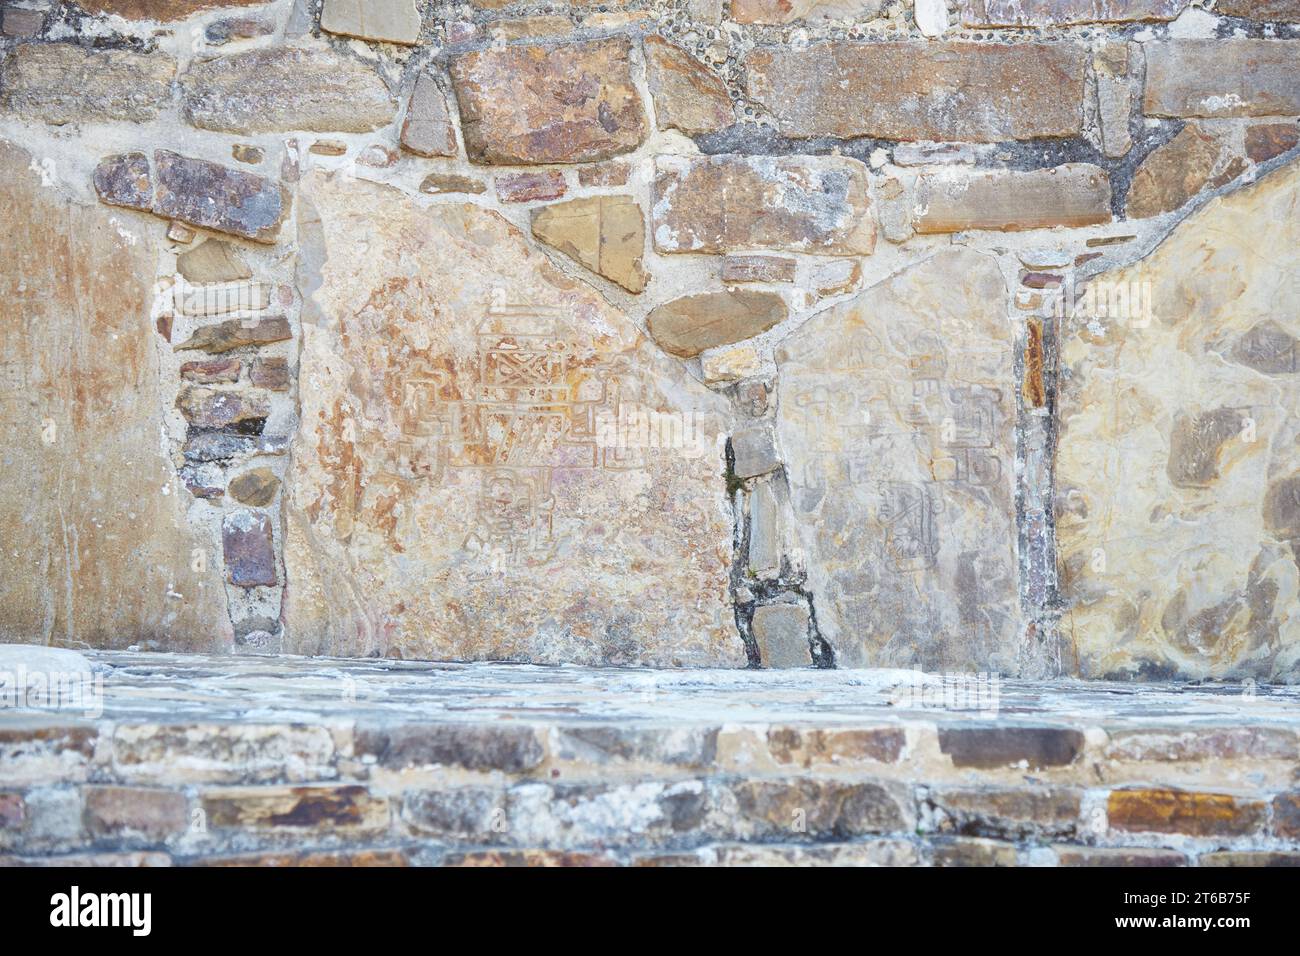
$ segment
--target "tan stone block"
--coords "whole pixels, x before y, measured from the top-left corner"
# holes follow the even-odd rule
[[[1125,204],[1127,218],[1144,218],[1161,214],[1179,208],[1195,196],[1209,183],[1223,150],[1218,138],[1189,123],[1169,142],[1153,151],[1144,159],[1135,172]]]
[[[917,188],[915,230],[921,234],[955,232],[973,229],[1016,231],[1063,226],[1074,227],[1104,223],[1111,220],[1111,191],[1107,173],[1099,167],[1079,163],[1038,170],[973,173],[951,171],[922,175]]]
[[[142,54],[126,50],[98,50],[69,43],[19,44],[9,52],[2,65],[4,81],[0,91],[0,111],[51,124],[123,121],[143,122],[154,119],[169,102],[176,69],[176,59],[162,53]]]
[[[406,114],[401,131],[400,141],[403,148],[418,155],[429,157],[442,156],[455,156],[457,152],[455,135],[445,97],[435,78],[430,73],[421,73],[417,78],[409,100]]]
[[[1285,116],[1300,113],[1300,72],[1294,68],[1300,53],[1300,41],[1286,40],[1234,38],[1199,40],[1175,40],[1143,44],[1147,64],[1144,112],[1150,116],[1195,117]]]
[[[209,827],[217,830],[236,829],[255,833],[261,831],[319,831],[325,834],[351,834],[383,832],[388,828],[390,817],[388,802],[359,785],[331,785],[292,787],[234,787],[203,790],[198,797]]]
[[[704,64],[679,47],[657,36],[649,36],[644,41],[647,70],[647,81],[654,101],[657,123],[662,128],[676,128],[689,135],[714,132],[731,124],[733,120],[731,102],[724,84]]]
[[[1109,824],[1112,829],[1134,832],[1180,833],[1195,836],[1243,836],[1257,832],[1263,827],[1267,812],[1266,803],[1228,794],[1196,792],[1170,789],[1154,788],[1111,791],[1107,806]]]
[[[668,353],[683,358],[690,358],[709,348],[735,343],[759,334],[786,320],[788,312],[784,301],[779,294],[744,290],[730,290],[723,292],[702,293],[676,299],[655,308],[647,317],[647,328],[654,340]]]
[[[320,20],[321,29],[328,32],[365,39],[412,45],[418,42],[421,23],[420,13],[414,0],[324,0]]]
[[[722,263],[721,277],[724,282],[744,283],[749,282],[778,283],[786,283],[794,281],[797,264],[794,259],[772,256],[727,256]]]
[[[968,26],[985,27],[1056,26],[1089,23],[1115,23],[1139,21],[1166,21],[1175,19],[1189,4],[1191,0],[1045,0],[958,0],[958,12],[962,23]]]
[[[758,648],[762,666],[770,668],[795,668],[811,666],[812,662],[809,646],[809,631],[810,617],[807,607],[801,604],[773,604],[760,606],[755,609],[751,625],[753,637]]]
[[[533,236],[559,250],[588,269],[616,283],[634,294],[644,290],[647,278],[642,266],[645,237],[644,215],[638,203],[626,196],[600,196],[551,205],[533,211],[531,221]]]

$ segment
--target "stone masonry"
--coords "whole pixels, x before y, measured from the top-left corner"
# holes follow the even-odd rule
[[[0,13],[0,478],[0,642],[121,651],[307,655],[669,668],[896,668],[1038,679],[1300,681],[1300,234],[1300,11],[1294,2],[1096,0],[492,2],[308,0],[2,0]],[[943,775],[845,790],[832,777],[812,783],[829,832],[880,834],[869,854],[1019,854],[1017,813],[1060,822],[1033,835],[1074,846],[1057,854],[1282,852],[1292,780],[1217,791],[1190,777],[1157,793],[1120,774],[1102,792],[1081,773],[1052,791],[973,797]],[[454,800],[375,791],[361,742],[304,730],[301,779],[152,779],[133,762],[101,768],[91,737],[69,729],[68,766],[0,798],[0,819],[68,813],[89,827],[47,842],[82,854],[136,831],[138,801],[157,800],[149,827],[203,809],[215,832],[318,813],[346,820],[379,854],[394,826],[451,831],[498,805],[473,779]],[[708,769],[638,795],[667,829],[735,804],[756,834],[786,805],[779,784],[731,784],[712,750]],[[533,771],[607,747],[635,754],[640,742],[598,737],[517,745],[513,807],[565,786]],[[501,855],[600,841],[581,830],[594,784],[579,782],[550,831],[464,852]],[[907,729],[853,741],[871,753],[981,754],[981,745]],[[1225,847],[1071,838],[1099,805],[1112,833],[1227,834]],[[192,845],[168,830],[138,844],[170,858],[271,850],[260,842]],[[817,761],[823,730],[764,738],[792,761]],[[115,746],[147,767],[152,744],[121,726]],[[942,817],[954,843],[904,836]],[[1069,746],[1081,753],[1110,745],[1088,728]],[[401,760],[401,744],[369,741],[375,760]],[[722,829],[714,854],[745,835]]]

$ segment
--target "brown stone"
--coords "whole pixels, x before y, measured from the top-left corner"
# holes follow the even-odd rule
[[[379,766],[391,769],[428,766],[453,767],[475,771],[492,771],[517,774],[536,769],[547,756],[536,732],[528,726],[506,726],[487,724],[422,724],[375,726],[363,724],[356,729],[354,748],[359,757],[373,756]]]
[[[0,235],[14,237],[0,257],[0,284],[9,310],[0,324],[0,432],[6,436],[0,471],[4,486],[28,491],[0,497],[0,537],[7,552],[29,556],[23,574],[0,573],[0,640],[119,648],[136,643],[150,649],[217,651],[232,639],[217,560],[196,563],[193,555],[211,552],[209,535],[191,527],[185,512],[190,503],[158,438],[165,430],[153,321],[149,309],[160,256],[157,224],[96,204],[69,203],[58,189],[43,185],[39,164],[27,151],[0,141]]]
[[[732,0],[730,11],[732,21],[743,24],[778,25],[803,20],[811,21],[829,19],[869,19],[879,14],[884,4],[882,0]]]
[[[1000,44],[934,41],[825,41],[801,49],[778,47],[756,49],[745,61],[749,95],[774,115],[781,133],[795,137],[844,137],[873,136],[887,139],[986,142],[1043,137],[1068,137],[1080,133],[1087,56],[1082,48],[1066,43],[1033,43]]]
[[[1203,854],[1197,860],[1199,866],[1221,867],[1300,867],[1300,852],[1268,851],[1217,851]]]
[[[1018,864],[1017,848],[1014,844],[983,838],[937,838],[931,846],[931,859],[934,866],[941,867],[1012,867]]]
[[[973,229],[1016,231],[1060,226],[1075,227],[1109,222],[1111,218],[1111,191],[1107,173],[1099,167],[1087,164],[1067,164],[1049,169],[963,173],[935,173],[921,176],[918,185],[916,232],[922,234],[956,232]]]
[[[1300,839],[1300,791],[1280,794],[1275,797],[1272,803],[1273,831],[1276,836],[1291,839]]]
[[[598,196],[547,206],[533,211],[531,225],[533,236],[564,253],[588,269],[614,282],[633,293],[640,293],[646,285],[646,275],[642,267],[645,238],[644,217],[640,206],[628,196]]]
[[[701,62],[679,47],[657,36],[648,36],[644,42],[647,70],[647,81],[654,101],[657,123],[662,128],[674,128],[690,135],[714,132],[731,124],[733,120],[731,102],[724,83]]]
[[[631,172],[631,166],[626,162],[617,160],[590,166],[579,167],[578,174],[579,184],[584,187],[616,187],[626,185]]]
[[[1171,141],[1155,150],[1144,159],[1135,172],[1125,204],[1127,218],[1147,218],[1177,209],[1194,197],[1210,180],[1221,153],[1221,145],[1217,138],[1188,123]]]
[[[250,371],[250,381],[256,386],[275,391],[286,391],[290,385],[290,378],[288,360],[283,357],[268,357],[258,356],[254,361]]]
[[[67,43],[25,44],[14,47],[0,66],[3,83],[0,87],[0,110],[19,115],[24,119],[60,125],[72,122],[145,121],[154,119],[170,100],[177,61],[164,54],[141,54],[125,50],[97,50]]]
[[[652,337],[665,351],[682,358],[690,358],[709,348],[729,344],[753,337],[784,321],[788,314],[786,305],[780,294],[742,290],[729,290],[722,292],[703,293],[675,299],[652,310],[647,318],[647,327]]]
[[[83,792],[85,823],[88,832],[92,838],[119,840],[132,837],[160,840],[181,833],[189,824],[187,800],[183,793],[170,790],[115,786],[90,786]]]
[[[1041,787],[983,787],[979,788],[937,788],[930,791],[929,801],[944,815],[944,828],[953,830],[962,835],[1016,840],[1047,836],[1074,836],[1080,819],[1081,791]]]
[[[1245,145],[1247,156],[1256,163],[1262,163],[1295,147],[1300,141],[1300,127],[1293,123],[1280,123],[1251,126],[1246,130]]]
[[[247,39],[269,36],[275,32],[277,22],[270,17],[242,16],[240,17],[224,17],[210,23],[204,31],[204,38],[210,45],[219,46],[234,40]]]
[[[1265,803],[1220,793],[1209,793],[1157,788],[1153,789],[1129,789],[1112,791],[1108,800],[1108,815],[1111,828],[1131,832],[1175,833],[1196,836],[1245,836],[1258,832],[1262,827],[1268,810]]]
[[[239,359],[230,358],[205,361],[193,361],[183,363],[180,368],[180,374],[183,379],[199,384],[233,383],[239,380],[243,363]]]
[[[347,144],[340,140],[318,140],[313,142],[308,149],[311,154],[324,156],[335,157],[346,155],[348,148]]]
[[[324,0],[321,10],[320,27],[327,32],[365,39],[411,45],[418,42],[422,18],[414,0]]]
[[[1024,375],[1022,387],[1022,397],[1027,406],[1041,409],[1046,403],[1046,396],[1044,378],[1044,358],[1042,336],[1042,324],[1039,319],[1031,318],[1026,321],[1026,328],[1024,352]]]
[[[278,581],[274,543],[270,518],[265,514],[244,510],[229,513],[222,522],[222,537],[227,577],[230,584],[244,588],[276,585]]]
[[[409,100],[405,119],[401,131],[400,143],[403,148],[415,154],[428,157],[443,156],[455,156],[457,152],[455,135],[448,109],[446,98],[434,77],[428,73],[421,73],[417,78]]]
[[[459,193],[480,194],[486,191],[485,183],[463,175],[436,173],[431,173],[422,180],[419,188],[421,192],[434,194],[443,193]]]
[[[854,159],[828,156],[799,157],[724,155],[697,157],[667,155],[657,157],[652,210],[652,225],[655,248],[662,253],[724,253],[747,248],[765,248],[839,255],[867,255],[875,249],[875,230],[870,211],[866,166]]]
[[[1005,726],[999,727],[955,726],[939,728],[940,751],[950,756],[954,766],[990,769],[1025,764],[1030,770],[1069,765],[1075,761],[1083,749],[1084,737],[1081,731],[1066,728]]]
[[[353,834],[386,831],[389,821],[388,802],[359,785],[322,785],[297,787],[235,787],[207,790],[200,793],[200,802],[210,827],[218,829],[236,829],[253,832],[282,830]]]
[[[724,282],[745,283],[749,282],[782,283],[794,282],[797,264],[794,259],[772,256],[729,256],[724,259],[721,270],[721,277]]]
[[[506,851],[486,850],[450,854],[442,860],[442,866],[455,867],[610,867],[619,865],[617,860],[609,855],[590,852],[531,849]]]
[[[292,337],[288,321],[285,317],[272,317],[258,320],[247,326],[242,320],[234,319],[198,328],[185,343],[175,346],[176,350],[200,350],[215,354],[250,345],[262,345],[287,340]]]
[[[265,159],[265,151],[260,147],[249,144],[233,144],[231,150],[232,158],[239,162],[251,165],[258,165]]]
[[[264,507],[270,505],[279,490],[279,479],[271,469],[266,467],[258,467],[242,473],[230,481],[228,491],[232,498],[246,505],[257,507]]]
[[[205,858],[187,861],[187,865],[205,867],[306,867],[310,868],[361,867],[406,867],[411,864],[407,852],[399,849],[365,849],[361,850],[320,851],[292,853],[273,852]]]
[[[177,270],[189,283],[202,284],[232,282],[251,278],[252,273],[232,245],[221,240],[210,238],[201,244],[177,257]]]
[[[148,157],[143,153],[134,152],[105,157],[97,166],[93,175],[93,184],[101,201],[110,204],[147,211],[151,210],[153,199],[153,191]]]
[[[19,38],[27,38],[39,36],[44,27],[44,11],[10,7],[6,7],[0,14],[0,34],[8,37]]]
[[[836,765],[870,763],[897,763],[906,743],[906,733],[898,728],[805,729],[794,727],[770,728],[767,733],[767,747],[776,763],[811,768],[817,765]]]
[[[496,177],[494,181],[499,200],[506,203],[543,201],[561,198],[568,191],[563,173],[557,170],[547,170],[540,172],[513,173]]]
[[[1147,62],[1144,112],[1150,116],[1193,117],[1292,116],[1300,112],[1300,72],[1294,67],[1300,55],[1300,41],[1263,39],[1234,38],[1203,40],[1175,40],[1143,44]]]
[[[1166,21],[1174,19],[1189,5],[1190,0],[1045,0],[958,0],[958,12],[963,24],[974,27],[1060,26],[1074,24],[1143,21]]]
[[[369,67],[355,59],[321,48],[269,47],[194,63],[180,79],[186,116],[196,127],[223,132],[245,134],[299,130],[319,132],[366,132],[390,123],[397,107],[383,80]]]
[[[630,72],[630,43],[624,39],[604,39],[556,46],[524,45],[478,51],[454,57],[450,66],[467,150],[473,162],[502,164],[577,163],[603,159],[635,149],[647,135],[646,119]]]
[[[200,159],[190,158],[165,150],[157,150],[154,155],[155,179],[153,213],[200,227],[228,233],[264,243],[274,243],[278,237],[281,224],[289,212],[291,201],[289,190],[269,179]]]
[[[1214,11],[1220,15],[1241,17],[1268,22],[1279,22],[1300,23],[1300,0],[1219,0]]]
[[[1187,865],[1187,857],[1182,853],[1174,850],[1145,848],[1103,848],[1059,845],[1054,847],[1058,865],[1072,867],[1174,867]]]
[[[263,5],[266,0],[81,0],[78,5],[88,13],[120,16],[128,20],[156,20],[162,22],[170,22],[185,19],[198,12],[226,7]]]

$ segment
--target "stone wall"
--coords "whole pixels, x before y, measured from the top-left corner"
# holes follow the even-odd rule
[[[549,2],[17,0],[0,5],[0,213],[5,227],[0,402],[2,428],[0,639],[77,646],[671,666],[892,666],[1044,676],[1300,678],[1300,424],[1297,408],[1300,3],[1172,0],[650,0]]]

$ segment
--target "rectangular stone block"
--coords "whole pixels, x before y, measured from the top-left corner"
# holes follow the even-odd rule
[[[1062,226],[1073,227],[1105,223],[1111,220],[1111,190],[1107,172],[1091,164],[1066,164],[1055,168],[1025,171],[970,172],[947,170],[921,176],[917,188],[915,231],[922,234],[957,232],[972,229],[1016,231]]]
[[[1081,131],[1087,55],[1082,48],[1069,43],[978,44],[958,41],[825,41],[804,48],[760,47],[744,61],[749,95],[776,118],[781,133],[794,137],[878,137],[887,139],[983,142],[1077,135]]]
[[[155,214],[201,227],[229,233],[263,243],[272,243],[277,240],[281,224],[291,208],[291,196],[287,188],[269,179],[201,159],[186,157],[168,150],[156,150],[154,154],[155,191],[152,210]]]
[[[794,778],[745,780],[731,785],[730,793],[735,802],[736,820],[730,826],[735,836],[768,839],[784,838],[792,841],[846,839],[866,835],[910,830],[914,825],[914,811],[902,795],[891,786],[870,781],[846,780],[826,780],[804,777]]]
[[[1295,67],[1300,58],[1300,40],[1236,39],[1178,40],[1143,44],[1147,65],[1143,111],[1149,116],[1196,117],[1286,116],[1300,113],[1300,71]]]
[[[1184,866],[1188,863],[1186,855],[1174,850],[1135,847],[1131,848],[1107,848],[1059,845],[1054,848],[1059,866],[1073,867],[1171,867]],[[1204,865],[1204,856],[1200,862]]]
[[[0,110],[27,120],[42,121],[53,125],[123,121],[143,122],[154,119],[169,102],[176,69],[176,59],[162,53],[142,54],[126,50],[97,50],[69,43],[21,44],[13,48],[0,65]]]
[[[724,282],[747,282],[786,283],[795,281],[796,261],[788,258],[771,256],[729,256],[724,259],[721,271],[721,277]]]
[[[451,72],[467,151],[472,162],[494,164],[576,163],[603,159],[635,149],[647,134],[647,118],[631,76],[630,43],[623,37],[552,46],[518,45],[463,54],[452,59]]]
[[[83,798],[86,830],[91,837],[120,844],[134,840],[157,842],[180,833],[189,825],[188,800],[183,792],[175,790],[112,786],[91,786],[84,789]]]
[[[1011,297],[995,260],[966,250],[946,250],[805,323],[778,347],[777,443],[789,477],[796,537],[803,551],[820,634],[830,643],[839,667],[900,666],[942,670],[1011,668],[1020,613],[1015,528],[1015,382],[1012,328],[1006,317]]]
[[[930,791],[929,802],[943,814],[943,829],[949,828],[963,835],[1016,840],[1048,836],[1073,837],[1080,824],[1081,791],[1055,788],[1033,787],[985,787],[981,788],[941,788]]]
[[[111,766],[118,779],[135,784],[174,785],[198,783],[265,783],[330,779],[338,773],[333,767],[336,745],[327,727],[286,724],[236,724],[213,722],[179,724],[125,723],[115,727],[112,740]]]
[[[787,157],[745,156],[736,154],[701,157],[657,156],[651,217],[654,245],[660,253],[723,253],[745,249],[772,249],[838,255],[869,255],[875,248],[875,230],[870,207],[866,167],[856,160],[839,157]]]
[[[1083,750],[1084,738],[1082,731],[1067,728],[1004,726],[1000,727],[955,726],[939,728],[939,749],[950,757],[955,767],[970,767],[989,769],[1023,764],[1030,769],[1042,769],[1069,765],[1075,761]]]
[[[1208,793],[1156,788],[1113,791],[1109,796],[1107,809],[1110,828],[1123,831],[1183,834],[1202,837],[1251,835],[1262,830],[1267,814],[1267,803],[1222,793]]]
[[[271,787],[237,787],[203,790],[198,799],[210,829],[232,829],[253,832],[293,832],[316,831],[325,836],[341,833],[351,835],[386,832],[390,821],[389,805],[385,798],[371,794],[366,787],[358,785]]]
[[[362,725],[356,728],[354,739],[354,755],[364,758],[372,755],[380,766],[393,769],[427,766],[457,767],[477,771],[496,771],[504,773],[521,773],[534,769],[541,763],[545,752],[534,730],[526,726],[459,725],[454,724],[377,726]]]

